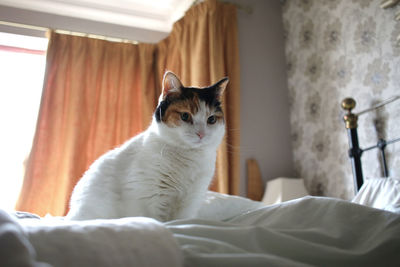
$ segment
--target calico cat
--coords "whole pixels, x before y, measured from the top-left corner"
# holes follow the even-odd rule
[[[163,81],[163,89],[151,124],[147,130],[129,140],[120,147],[110,151],[102,156],[93,163],[75,187],[71,196],[70,209],[67,218],[74,220],[118,218],[133,216],[146,216],[162,221],[194,217],[199,209],[214,174],[217,148],[222,140],[225,132],[225,124],[223,111],[221,105],[221,97],[229,80],[225,77],[215,84],[206,88],[184,87],[178,77],[173,72],[166,72]]]

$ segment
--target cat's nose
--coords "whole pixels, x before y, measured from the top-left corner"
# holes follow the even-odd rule
[[[204,132],[200,131],[196,133],[199,138],[202,139],[204,136],[205,135]]]

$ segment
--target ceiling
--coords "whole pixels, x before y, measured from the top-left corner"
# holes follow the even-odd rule
[[[184,15],[185,11],[191,6],[194,0],[0,0],[0,5],[9,7],[41,12],[51,14],[102,22],[129,27],[139,28],[144,29],[162,32],[169,32],[172,28],[173,23]]]

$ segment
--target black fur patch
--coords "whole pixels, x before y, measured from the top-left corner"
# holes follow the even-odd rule
[[[157,122],[161,122],[161,118],[164,116],[165,112],[170,104],[171,102],[170,100],[169,102],[168,96],[165,100],[161,101],[159,105],[157,107],[154,114]]]

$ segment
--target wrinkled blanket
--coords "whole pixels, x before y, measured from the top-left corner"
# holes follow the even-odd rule
[[[179,242],[184,254],[185,266],[342,266],[400,266],[400,215],[390,212],[359,205],[338,199],[310,197],[305,197],[300,199],[264,207],[256,207],[252,211],[243,212],[234,216],[220,220],[196,219],[174,221],[166,224]],[[223,214],[223,209],[217,211]]]
[[[62,218],[18,219],[3,211],[0,212],[0,266],[36,266],[40,267],[55,266],[400,266],[400,215],[392,212],[371,208],[338,199],[307,197],[279,204],[268,206],[247,199],[210,192],[200,211],[198,218],[179,220],[163,223],[147,218],[135,217],[112,220],[68,221]]]

